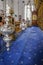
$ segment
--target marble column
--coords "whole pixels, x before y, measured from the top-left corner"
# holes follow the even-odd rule
[[[18,21],[18,0],[14,0],[14,16],[16,21]]]
[[[4,10],[4,13],[6,17],[6,0],[4,0],[3,6]]]
[[[0,10],[4,10],[3,5],[4,3],[5,2],[0,0]]]

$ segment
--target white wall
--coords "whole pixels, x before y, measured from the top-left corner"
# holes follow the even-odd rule
[[[24,18],[24,7],[26,3],[27,5],[28,0],[14,0],[14,10],[16,15],[17,13],[17,17],[14,18],[17,20],[18,20],[20,14],[21,15],[23,20]],[[25,3],[24,3],[21,1],[25,1]]]

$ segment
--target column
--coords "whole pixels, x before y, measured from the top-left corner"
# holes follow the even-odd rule
[[[0,0],[0,10],[3,10],[3,1]]]
[[[18,21],[18,0],[14,0],[14,16],[16,21]]]

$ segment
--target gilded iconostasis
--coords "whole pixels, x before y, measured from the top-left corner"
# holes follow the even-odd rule
[[[34,0],[35,2],[36,7],[38,16],[38,24],[42,30],[43,28],[43,0]]]

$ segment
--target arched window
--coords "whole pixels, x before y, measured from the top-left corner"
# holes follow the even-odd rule
[[[25,20],[28,20],[26,19],[31,20],[31,6],[29,5],[25,5],[25,15],[24,13]]]
[[[32,0],[30,1],[29,1],[28,5],[25,5],[25,10],[24,10],[25,12],[24,17],[26,21],[27,19],[31,21],[32,19],[32,11],[36,10],[34,3],[34,1]]]

